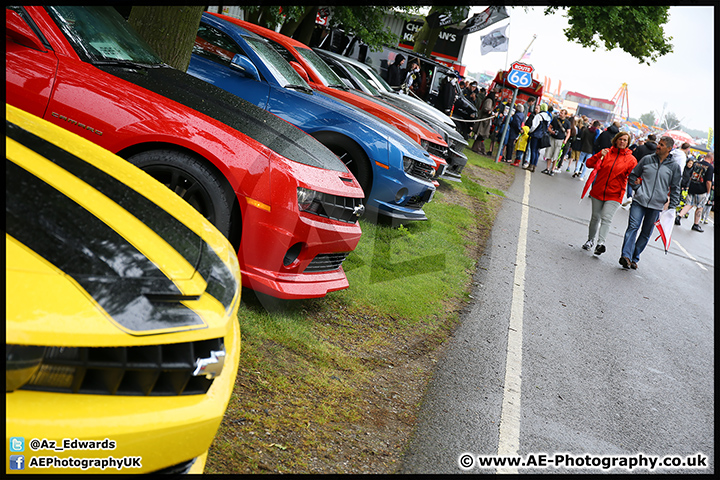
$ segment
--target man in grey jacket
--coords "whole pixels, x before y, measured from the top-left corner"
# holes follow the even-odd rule
[[[669,196],[669,209],[674,210],[679,203],[681,192],[680,184],[682,175],[679,165],[668,156],[674,144],[672,137],[664,136],[659,142],[655,153],[643,157],[633,169],[628,178],[628,182],[634,189],[633,200],[629,215],[628,225],[624,237],[621,256],[619,262],[622,267],[636,269],[640,255],[647,245],[655,224]],[[636,233],[640,230],[639,237]]]

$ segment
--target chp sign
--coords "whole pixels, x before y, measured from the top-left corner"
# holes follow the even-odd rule
[[[507,78],[508,83],[516,87],[521,88],[529,87],[532,83],[532,73],[534,69],[531,65],[524,64],[519,62],[514,62],[511,66],[510,72]]]

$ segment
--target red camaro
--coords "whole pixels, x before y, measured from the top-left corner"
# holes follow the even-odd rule
[[[83,136],[135,164],[179,194],[211,221],[237,248],[244,286],[281,298],[314,298],[349,286],[341,264],[357,244],[362,233],[356,219],[363,213],[363,191],[345,165],[318,141],[283,120],[227,92],[163,64],[113,7],[7,7],[6,13],[6,102]]]

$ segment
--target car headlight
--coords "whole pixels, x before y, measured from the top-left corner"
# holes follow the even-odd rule
[[[300,210],[308,212],[315,213],[319,206],[319,202],[314,201],[320,197],[320,193],[316,191],[300,187],[298,187],[297,192],[298,205]]]
[[[21,387],[29,381],[41,365],[45,352],[45,347],[35,346],[11,345],[6,345],[6,392],[11,392]]]
[[[414,161],[413,159],[404,156],[403,159],[403,168],[406,173],[410,173],[411,172]]]
[[[421,140],[420,144],[423,149],[427,151],[429,151],[429,147],[430,145],[428,141],[426,140]]]

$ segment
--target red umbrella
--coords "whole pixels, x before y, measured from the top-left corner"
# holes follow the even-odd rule
[[[598,171],[602,163],[602,158],[593,170],[591,170],[589,174],[581,195],[581,201],[590,189],[594,181]]]
[[[666,254],[668,252],[671,240],[671,234],[675,221],[676,213],[674,209],[669,209],[662,212],[655,224],[655,225],[658,230],[659,234],[655,241],[662,238]]]

